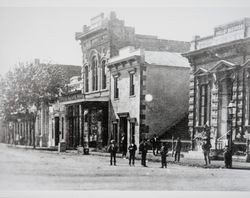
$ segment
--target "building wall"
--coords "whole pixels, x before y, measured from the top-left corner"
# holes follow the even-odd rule
[[[146,94],[150,94],[153,96],[153,100],[150,102],[145,102],[146,108],[146,122],[149,127],[149,132],[148,136],[151,137],[155,133],[159,135],[165,133],[168,129],[179,121],[184,117],[188,110],[188,103],[189,87],[188,83],[189,77],[189,68],[173,67],[164,66],[148,65],[146,71]]]
[[[188,52],[190,47],[190,42],[172,40],[162,39],[160,39],[156,36],[152,36],[136,34],[135,37],[135,45],[134,43],[135,48],[142,48],[149,51],[161,51],[176,52],[181,53]]]
[[[113,112],[110,121],[117,119],[119,120],[119,114],[122,113],[129,113],[129,118],[134,118],[136,119],[135,128],[135,142],[138,146],[140,139],[140,88],[141,90],[140,83],[140,67],[139,63],[134,62],[134,66],[131,67],[128,63],[123,66],[121,65],[116,68],[118,69],[111,69],[111,75],[112,75],[111,79],[110,96],[112,112]],[[130,96],[130,82],[129,71],[131,71],[131,69],[135,71],[134,75],[135,93],[133,96]],[[117,99],[114,98],[114,90],[113,92],[114,84],[114,75],[118,75],[118,82],[119,94],[119,98]],[[128,136],[128,140],[130,139],[129,132],[130,132],[130,128],[129,121],[127,127],[128,131],[127,132]],[[119,121],[118,122],[118,131],[119,129]]]
[[[215,28],[215,32],[214,36],[203,38],[196,38],[191,52],[186,54],[192,66],[192,71],[190,77],[190,88],[189,111],[189,129],[192,134],[192,139],[196,139],[203,130],[199,120],[201,113],[201,105],[200,92],[201,86],[207,84],[208,86],[208,95],[207,99],[208,107],[208,123],[210,127],[211,142],[213,149],[222,149],[227,143],[227,132],[232,131],[232,138],[235,143],[240,144],[244,144],[244,135],[248,127],[249,109],[248,92],[249,82],[246,73],[245,65],[250,56],[249,41],[249,36],[246,31],[241,31],[248,29],[249,23],[249,19],[246,19],[234,22]],[[231,119],[228,110],[228,105],[231,99],[235,105],[235,111]],[[222,85],[227,79],[227,83],[231,90],[223,94],[221,93]],[[230,86],[229,80],[232,82]],[[232,96],[229,95],[231,91]]]

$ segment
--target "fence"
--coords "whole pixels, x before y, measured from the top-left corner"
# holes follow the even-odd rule
[[[190,151],[191,150],[191,146],[192,144],[191,140],[181,140],[182,146],[182,147],[181,151],[186,152]],[[172,139],[165,139],[160,140],[161,144],[162,142],[167,144],[167,147],[170,149],[168,150],[172,150],[173,147],[174,149],[176,142],[176,140],[173,141]]]

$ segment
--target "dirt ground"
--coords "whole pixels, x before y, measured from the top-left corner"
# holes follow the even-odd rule
[[[148,167],[142,167],[137,160],[135,166],[129,167],[127,159],[117,159],[117,166],[109,166],[109,157],[64,154],[48,151],[42,151],[26,149],[10,148],[3,144],[0,144],[0,191],[7,190],[11,191],[20,190],[112,190],[144,190],[148,191],[157,190],[199,191],[203,190],[210,191],[250,191],[250,170],[228,169],[209,169],[193,167],[181,166],[174,164],[169,164],[167,169],[160,168],[160,163],[152,162],[148,162]]]

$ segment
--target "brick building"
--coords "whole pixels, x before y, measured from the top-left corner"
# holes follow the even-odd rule
[[[250,53],[250,19],[247,18],[216,27],[215,26],[213,35],[201,38],[197,35],[191,43],[191,51],[183,55],[188,58],[192,68],[190,81],[189,104],[189,129],[192,134],[193,146],[194,150],[200,149],[200,141],[202,137],[210,135],[213,150],[219,150],[224,147],[230,137],[230,131],[232,131],[232,139],[236,146],[238,144],[238,149],[243,150],[246,143],[246,134],[249,129],[250,116],[249,99],[250,82],[249,79]],[[235,106],[233,113],[229,112],[229,102]],[[204,133],[204,126],[207,122],[210,134]]]
[[[141,48],[148,51],[164,51],[180,53],[188,51],[190,46],[188,42],[169,40],[159,39],[155,36],[142,35],[136,34],[134,28],[132,27],[125,26],[123,21],[117,18],[115,13],[111,11],[110,16],[106,17],[102,14],[99,15],[91,19],[89,26],[84,25],[82,32],[76,33],[76,40],[81,42],[80,43],[83,56],[82,77],[83,81],[82,91],[74,92],[65,95],[59,99],[60,105],[64,106],[66,122],[65,128],[67,132],[66,137],[67,146],[75,148],[79,146],[92,146],[105,147],[111,137],[112,127],[112,121],[111,117],[113,109],[111,99],[111,84],[113,77],[107,66],[110,59],[118,55],[119,53],[119,49],[129,46],[133,46],[136,48]],[[133,108],[140,108],[139,103]]]

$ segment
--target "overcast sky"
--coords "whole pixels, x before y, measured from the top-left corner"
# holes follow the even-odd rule
[[[116,11],[117,17],[125,21],[125,25],[136,27],[135,28],[136,33],[152,35],[158,36],[159,38],[190,41],[194,35],[199,35],[204,36],[211,35],[215,26],[235,20],[250,16],[250,2],[242,0],[233,1],[208,1],[198,1],[203,3],[197,4],[196,0],[185,1],[185,3],[174,4],[173,1],[167,1],[156,3],[159,0],[150,1],[136,1],[128,0],[122,4],[112,2],[108,4],[103,1],[93,0],[88,4],[84,4],[77,0],[69,1],[63,0],[64,5],[59,5],[57,0],[52,4],[46,1],[37,1],[41,4],[35,4],[28,0],[21,4],[22,1],[5,1],[0,0],[0,73],[4,73],[19,62],[31,61],[35,58],[39,58],[43,61],[50,61],[54,63],[66,64],[81,65],[82,57],[79,42],[75,41],[75,32],[80,32],[84,24],[89,25],[91,18],[102,12],[106,15],[111,11]]]

